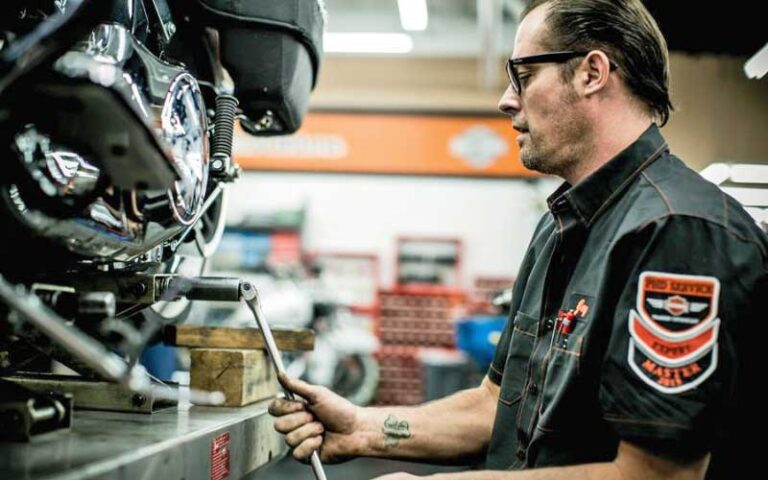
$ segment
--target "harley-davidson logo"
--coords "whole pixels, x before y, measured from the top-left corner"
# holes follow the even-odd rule
[[[678,316],[684,313],[687,313],[689,308],[689,302],[685,298],[676,295],[667,299],[665,307],[666,310],[673,315]]]
[[[690,312],[699,313],[708,307],[708,303],[694,302],[690,302],[682,296],[676,295],[664,300],[648,298],[648,303],[656,309],[663,309],[675,316],[679,316]]]

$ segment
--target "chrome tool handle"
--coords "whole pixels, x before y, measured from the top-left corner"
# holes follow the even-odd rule
[[[263,314],[261,307],[257,290],[251,283],[244,281],[240,285],[240,291],[241,297],[249,307],[253,314],[260,330],[264,338],[268,353],[278,373],[284,373],[285,371],[281,356],[269,326]],[[310,460],[313,471],[317,480],[327,480],[321,460],[317,451],[313,451],[311,455]],[[286,397],[292,401],[296,398],[293,392],[283,387]]]

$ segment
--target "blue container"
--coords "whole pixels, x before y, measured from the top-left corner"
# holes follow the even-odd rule
[[[468,354],[475,362],[482,371],[487,370],[492,360],[502,331],[507,320],[507,316],[476,316],[458,320],[456,324],[456,329],[457,347]]]
[[[159,343],[145,348],[141,354],[139,362],[144,366],[149,374],[163,381],[170,381],[174,372],[179,369],[177,363],[176,348],[168,346]]]

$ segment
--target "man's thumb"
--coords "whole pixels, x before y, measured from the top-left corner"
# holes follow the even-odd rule
[[[293,378],[284,373],[280,373],[278,379],[283,387],[306,400],[311,404],[316,403],[319,390],[319,387],[307,383],[299,379]]]

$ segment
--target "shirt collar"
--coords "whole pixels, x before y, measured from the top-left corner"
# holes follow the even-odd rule
[[[573,186],[565,181],[547,200],[550,210],[554,213],[569,206],[575,211],[580,221],[586,225],[591,225],[595,218],[616,199],[621,192],[630,184],[632,180],[663,153],[668,150],[667,144],[656,124],[652,124],[637,140],[582,181]]]

